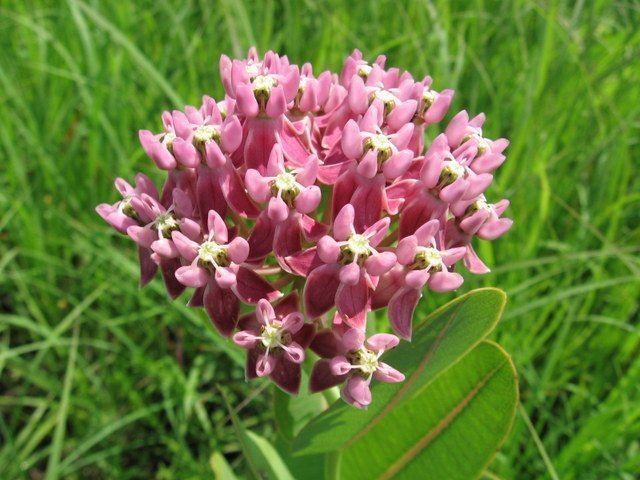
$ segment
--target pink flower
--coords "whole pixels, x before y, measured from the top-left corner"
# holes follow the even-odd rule
[[[319,360],[314,366],[310,380],[310,390],[314,393],[338,384],[342,384],[341,395],[345,401],[359,408],[364,408],[372,402],[370,386],[372,379],[388,383],[396,383],[404,380],[404,375],[389,365],[380,361],[380,357],[388,350],[398,345],[399,339],[394,335],[382,333],[370,336],[365,342],[365,333],[359,329],[353,328],[344,332],[341,337],[337,337],[332,333],[321,335],[315,343],[315,348],[326,354],[336,354],[332,358]]]
[[[100,204],[95,210],[107,223],[137,243],[142,286],[160,270],[169,296],[175,299],[190,287],[189,307],[204,308],[219,332],[248,350],[246,373],[248,379],[267,376],[283,390],[296,394],[300,384],[300,366],[309,347],[323,358],[314,365],[310,387],[314,391],[341,383],[344,400],[362,409],[371,402],[371,379],[392,382],[402,381],[403,375],[379,360],[384,351],[398,344],[398,336],[376,333],[365,341],[364,332],[374,327],[367,319],[369,311],[386,308],[392,329],[402,338],[410,340],[412,317],[425,287],[434,292],[455,291],[462,283],[458,262],[474,275],[490,271],[474,250],[476,240],[491,241],[506,233],[514,222],[502,216],[509,203],[506,199],[491,205],[485,198],[495,171],[505,160],[506,139],[490,140],[483,135],[484,114],[470,118],[465,110],[455,115],[441,134],[425,145],[425,129],[443,120],[451,104],[453,90],[434,90],[429,75],[418,81],[407,71],[387,66],[384,55],[369,63],[357,49],[345,61],[341,72],[315,73],[311,64],[297,65],[270,50],[261,57],[253,47],[243,60],[221,56],[219,69],[226,96],[218,101],[205,95],[199,108],[190,106],[162,114],[163,131],[156,134],[143,129],[139,134],[142,147],[155,165],[168,173],[160,193],[146,176],[138,173],[134,187],[119,178],[115,184],[122,198],[113,204]],[[300,293],[304,302],[304,314],[298,306]]]
[[[318,241],[317,254],[325,265],[317,268],[310,273],[305,289],[305,302],[307,314],[314,318],[321,315],[335,304],[339,312],[347,317],[347,322],[354,326],[363,327],[369,305],[370,292],[375,286],[377,277],[385,273],[396,264],[396,255],[389,251],[377,251],[375,247],[382,241],[388,231],[390,219],[385,217],[361,233],[357,233],[354,227],[354,209],[349,203],[340,212],[333,223],[333,236],[324,236]],[[333,276],[332,280],[328,281],[327,276]]]
[[[250,195],[255,201],[263,203],[268,201],[267,213],[270,219],[277,223],[281,222],[288,218],[290,209],[304,214],[309,213],[316,209],[321,199],[321,192],[319,187],[314,185],[318,166],[317,156],[312,155],[308,158],[304,167],[290,170],[286,169],[281,147],[277,143],[272,150],[265,176],[255,169],[248,169],[245,176],[245,185]]]
[[[305,351],[314,337],[314,326],[310,324],[305,324],[303,315],[297,309],[297,296],[292,294],[280,301],[274,308],[268,301],[263,299],[258,302],[255,313],[240,320],[239,325],[240,331],[233,335],[233,341],[238,345],[249,350],[247,359],[246,374],[248,379],[259,377],[268,376],[279,386],[284,390],[291,393],[298,393],[301,377],[300,366],[305,358]]]

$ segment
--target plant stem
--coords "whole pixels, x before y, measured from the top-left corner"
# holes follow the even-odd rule
[[[337,451],[327,453],[325,456],[325,480],[340,480],[340,469],[341,453],[338,449]]]

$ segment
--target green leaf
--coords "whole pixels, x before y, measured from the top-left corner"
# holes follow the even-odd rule
[[[385,361],[405,374],[407,380],[398,384],[373,383],[373,401],[368,409],[360,411],[342,402],[337,402],[322,414],[310,421],[294,440],[294,451],[298,454],[309,454],[337,450],[355,442],[392,412],[401,401],[414,395],[427,386],[442,372],[471,350],[493,330],[503,311],[506,299],[502,291],[491,288],[475,290],[459,297],[431,314],[421,322],[416,322],[412,341],[403,343],[384,357]]]
[[[258,480],[266,479],[273,480],[294,480],[294,478],[283,461],[275,448],[264,438],[244,428],[237,415],[230,404],[225,390],[219,387],[221,393],[228,410],[245,458],[253,477]]]
[[[228,463],[225,458],[222,454],[218,452],[214,452],[210,459],[210,465],[214,473],[214,478],[217,480],[236,480],[237,478],[234,473],[231,467]]]
[[[308,376],[306,372],[302,372],[302,382],[299,395],[293,396],[286,393],[278,388],[275,389],[274,400],[274,406],[275,418],[278,431],[287,442],[291,442],[307,422],[322,412],[327,407],[327,403],[321,393],[312,394],[308,393]]]
[[[517,383],[515,369],[508,355],[497,344],[484,341],[426,387],[407,397],[367,433],[342,453],[341,478],[353,480],[364,479],[466,479],[478,477],[491,460],[509,432],[514,418],[517,401]]]

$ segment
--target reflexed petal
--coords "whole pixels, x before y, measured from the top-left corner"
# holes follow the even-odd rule
[[[271,286],[272,285],[254,272],[244,267],[239,267],[236,278],[237,280],[234,290],[241,300],[247,303],[255,304],[261,299],[265,299],[272,301],[282,296],[281,292]]]
[[[217,330],[225,337],[229,337],[235,328],[238,319],[239,309],[239,301],[235,294],[230,290],[220,288],[215,281],[210,280],[207,285],[203,298],[205,309]]]
[[[315,363],[309,379],[309,389],[311,393],[315,393],[340,384],[346,379],[346,375],[342,376],[336,376],[332,373],[330,365],[330,360],[326,359],[321,359]]]
[[[304,298],[306,314],[310,318],[315,318],[320,316],[325,313],[333,307],[335,303],[335,295],[340,284],[338,272],[340,267],[336,265],[323,265],[313,270],[307,278],[304,289]]]
[[[420,291],[412,288],[405,288],[398,291],[393,297],[389,303],[388,316],[392,327],[395,333],[406,340],[410,340],[411,336],[411,328],[413,313],[421,295]]]

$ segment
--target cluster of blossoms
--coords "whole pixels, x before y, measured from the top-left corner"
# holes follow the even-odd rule
[[[134,186],[119,178],[115,184],[123,199],[112,205],[100,204],[96,211],[111,225],[137,243],[143,286],[160,270],[170,296],[175,299],[188,287],[193,288],[188,305],[204,308],[219,332],[248,350],[246,372],[248,378],[267,376],[288,393],[299,391],[302,364],[309,349],[319,357],[311,371],[310,390],[317,391],[341,384],[342,399],[362,409],[371,402],[370,381],[400,382],[405,376],[381,360],[385,351],[410,338],[413,312],[425,289],[440,292],[458,289],[464,278],[454,270],[462,263],[469,272],[479,274],[489,270],[473,250],[472,238],[492,240],[506,232],[513,222],[501,217],[509,201],[489,202],[483,194],[493,180],[492,172],[505,161],[506,139],[491,140],[483,136],[484,114],[470,118],[465,110],[455,115],[442,133],[425,145],[425,129],[446,117],[454,91],[432,89],[430,76],[418,81],[407,72],[385,67],[384,56],[369,64],[357,50],[346,59],[340,75],[325,71],[316,76],[308,63],[300,68],[272,51],[260,58],[252,48],[245,60],[220,59],[220,70],[226,95],[220,102],[205,95],[202,105],[164,113],[162,132],[140,131],[141,145],[158,168],[168,172],[160,193],[147,176],[138,173]],[[368,313],[386,307],[393,334],[378,333],[366,338]]]

